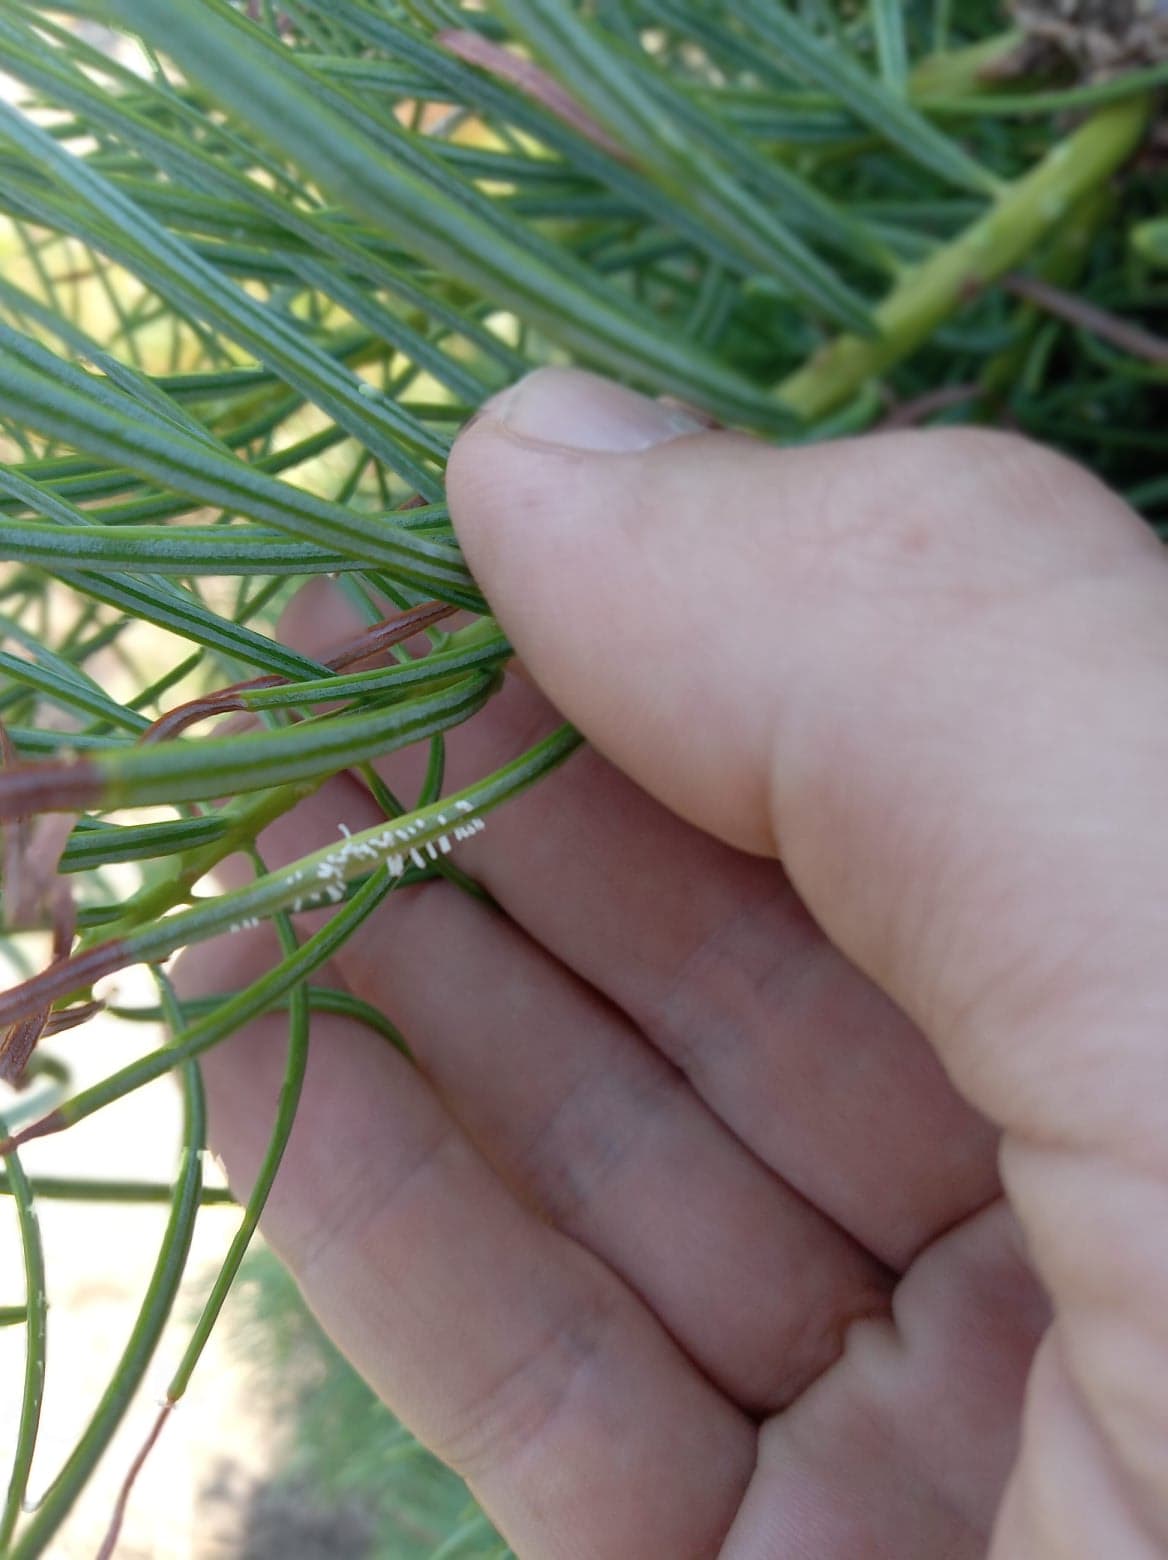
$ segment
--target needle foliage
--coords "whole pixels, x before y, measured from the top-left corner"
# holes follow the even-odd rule
[[[27,1330],[28,1355],[0,1551],[21,1560],[46,1552],[117,1425],[166,1327],[196,1218],[224,1195],[202,1186],[200,1054],[261,1011],[288,1013],[285,1092],[263,1173],[170,1388],[179,1398],[244,1252],[294,1118],[313,1011],[345,1009],[400,1044],[388,1019],[317,980],[330,955],[397,884],[457,872],[457,839],[567,756],[577,739],[568,728],[454,796],[443,788],[443,734],[489,701],[510,650],[459,553],[443,500],[443,463],[456,429],[486,397],[536,364],[578,362],[772,440],[796,442],[934,420],[1000,423],[1061,446],[1117,488],[1157,527],[1168,519],[1162,407],[1168,367],[1168,221],[1162,105],[1168,67],[1152,31],[1113,39],[1104,64],[1076,46],[1064,4],[1054,42],[1025,7],[1029,36],[991,0],[159,0],[6,1],[0,13],[0,795],[9,988],[0,998],[4,1179],[27,1281],[0,1295],[0,1322]],[[35,1204],[42,1195],[169,1202],[167,1230],[134,1332],[87,1432],[26,1513],[50,1334]],[[173,1185],[43,1181],[22,1170],[21,1142],[66,1127],[172,1069],[180,1076],[185,1121]],[[423,792],[399,799],[371,778],[385,824],[272,872],[254,852],[261,830],[326,779],[412,741],[430,745]],[[142,962],[157,970],[164,1043],[79,1092],[69,1066],[105,975]],[[273,922],[280,953],[264,979],[214,1005],[178,1002],[162,969],[176,949],[256,920]],[[303,579],[331,573],[370,626],[365,642],[327,664],[278,643],[278,612]],[[253,851],[254,881],[230,892],[209,889],[206,873],[239,849]],[[325,930],[301,937],[293,913],[315,902],[339,907]],[[397,645],[420,610],[430,651],[410,658]],[[229,709],[252,712],[250,730],[188,725]],[[28,962],[26,930],[51,933],[52,959]],[[465,613],[449,633],[440,607]]]

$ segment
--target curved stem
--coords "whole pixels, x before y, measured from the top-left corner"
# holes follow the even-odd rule
[[[302,981],[289,995],[289,1032],[285,1071],[279,1094],[276,1115],[268,1144],[240,1222],[186,1348],[167,1390],[167,1402],[173,1404],[183,1395],[256,1230],[284,1154],[293,1127],[307,1067],[309,1038],[309,1006],[306,987]],[[298,944],[287,914],[274,918],[284,956],[295,954]]]
[[[41,1555],[71,1508],[122,1419],[145,1373],[171,1310],[182,1277],[200,1201],[202,1152],[205,1134],[205,1106],[197,1064],[189,1062],[183,1067],[184,1113],[183,1148],[169,1218],[151,1279],[128,1343],[89,1424],[16,1545],[7,1554],[9,1560],[31,1560]]]
[[[286,1066],[279,1096],[276,1117],[269,1143],[236,1233],[231,1242],[187,1346],[168,1387],[162,1408],[146,1441],[128,1471],[99,1559],[112,1556],[135,1480],[159,1436],[170,1411],[185,1392],[259,1222],[292,1131],[307,1066],[309,1034],[309,1009],[306,986],[302,982],[291,991],[289,1003],[289,1037]],[[274,918],[284,955],[295,955],[298,945],[288,916]]]
[[[343,884],[366,876],[375,863],[390,864],[394,878],[402,876],[415,855],[422,866],[431,854],[442,854],[441,841],[460,838],[460,818],[470,817],[476,833],[482,821],[476,817],[520,793],[574,752],[583,739],[566,725],[499,770],[438,803],[347,837],[253,883],[169,916],[129,937],[102,942],[49,967],[0,996],[0,1024],[11,1023],[31,1012],[130,964],[157,961],[184,946],[236,929],[244,921],[267,918],[279,910],[308,908],[345,897]],[[63,1109],[0,1144],[1,1155],[20,1142],[60,1127]],[[268,991],[266,1002],[271,1005],[295,983],[293,979]],[[304,947],[315,946],[320,933]]]
[[[11,1475],[3,1511],[0,1515],[0,1553],[6,1553],[24,1502],[39,1425],[45,1377],[47,1300],[43,1252],[33,1189],[15,1153],[9,1159],[7,1173],[18,1216],[26,1278],[26,1302],[22,1318],[26,1326],[25,1372],[18,1431]],[[8,1130],[0,1121],[0,1133]]]

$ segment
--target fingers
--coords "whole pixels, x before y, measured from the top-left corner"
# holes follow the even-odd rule
[[[762,1166],[617,1011],[540,949],[506,918],[440,884],[400,904],[391,939],[362,938],[341,960],[350,985],[391,1012],[448,1109],[508,1182],[556,1226],[602,1258],[631,1284],[717,1385],[752,1412],[768,1412],[790,1401],[836,1357],[851,1320],[887,1309],[889,1284],[886,1272],[818,1211]],[[435,946],[443,949],[443,967],[432,982],[410,977]]]
[[[620,1013],[501,915],[442,882],[399,891],[338,953],[333,965],[348,988],[386,1013],[403,1032],[423,1072],[450,1114],[523,1202],[603,1260],[639,1293],[711,1379],[741,1405],[761,1414],[789,1401],[835,1359],[850,1320],[887,1308],[890,1276],[829,1220],[760,1164]],[[347,781],[336,782],[266,831],[260,845],[269,866],[281,866],[342,821],[356,829],[377,821],[371,797]],[[213,1115],[213,1142],[225,1130]]]
[[[760,1555],[781,1555],[796,1560],[850,1560],[856,1556],[896,1555],[897,1560],[984,1560],[995,1513],[1018,1447],[1018,1425],[1029,1362],[1050,1314],[1046,1299],[1021,1257],[1009,1214],[999,1202],[935,1244],[898,1287],[891,1319],[874,1319],[853,1329],[846,1354],[790,1411],[763,1425],[756,1474],[721,1553],[721,1560],[753,1560]],[[1036,1545],[1001,1553],[1033,1560],[1065,1552]],[[1115,1553],[1106,1544],[1083,1553]]]
[[[700,1558],[715,1552],[749,1477],[755,1446],[754,1427],[699,1374],[643,1306],[605,1266],[516,1202],[463,1137],[420,1076],[379,1039],[348,1020],[318,1019],[302,1104],[264,1225],[325,1327],[364,1376],[428,1445],[463,1474],[517,1552],[536,1560],[563,1555],[566,1532],[595,1560],[654,1554]],[[233,1187],[243,1194],[262,1154],[283,1069],[285,1021],[272,1014],[205,1058],[212,1123]],[[241,933],[226,948],[203,945],[189,954],[182,977],[186,988],[237,984],[258,954]]]
[[[1148,1209],[1168,1222],[1168,1097],[1161,1086],[1168,993],[1162,965],[1168,919],[1168,839],[1162,827],[1162,778],[1168,758],[1162,694],[1168,678],[1168,583],[1160,551],[1132,514],[1081,472],[1016,440],[985,434],[906,434],[781,452],[744,440],[703,433],[652,446],[643,404],[632,441],[613,440],[614,404],[593,379],[545,374],[528,381],[462,437],[450,466],[451,507],[467,557],[533,677],[609,758],[686,816],[751,851],[780,850],[797,888],[828,934],[925,1028],[964,1093],[1007,1129],[1007,1181],[1043,1275],[1065,1313],[1068,1367],[1162,1541],[1168,1542],[1168,1406],[1158,1386],[1168,1362],[1168,1255],[1147,1264]],[[1116,1201],[1092,1165],[1120,1163],[1145,1195]],[[1141,1318],[1120,1349],[1103,1319],[1133,1312]],[[1074,1499],[1052,1520],[1074,1533]]]
[[[906,1017],[828,942],[810,919],[779,866],[735,850],[669,813],[590,748],[538,787],[497,813],[460,859],[533,939],[617,1004],[756,1155],[888,1264],[901,1270],[924,1244],[997,1195],[996,1132],[957,1095],[927,1044]],[[485,712],[448,738],[447,776],[454,789],[521,752],[541,717],[541,699],[533,688],[513,678]],[[421,755],[402,752],[381,766],[392,784],[409,791]]]
[[[1119,1560],[1162,1560],[1166,1549],[1133,1506],[1123,1470],[1070,1377],[1059,1333],[1052,1329],[1038,1351],[1029,1384],[1023,1422],[1024,1455],[1003,1499],[994,1531],[989,1560],[1020,1560],[1024,1557],[1069,1554],[1088,1560],[1100,1554]],[[1074,1482],[1079,1522],[1074,1535],[1075,1549],[1069,1549],[1059,1515],[1068,1482]]]
[[[493,814],[485,832],[460,849],[459,858],[532,939],[617,1004],[754,1154],[888,1265],[899,1270],[930,1240],[997,1195],[996,1132],[958,1097],[920,1033],[817,931],[778,865],[734,850],[668,812],[593,751],[586,749],[537,787]],[[454,791],[509,761],[562,719],[526,680],[511,678],[483,713],[447,735],[446,786]],[[311,653],[323,628],[353,632],[344,597],[323,579],[295,597],[281,625],[282,638]],[[421,746],[391,754],[377,765],[397,795],[412,799],[422,782],[427,750]],[[354,819],[338,814],[325,821],[323,836]],[[301,854],[300,823],[290,825],[289,848]],[[408,959],[425,961],[426,944],[411,944]],[[375,976],[384,952],[368,961]]]

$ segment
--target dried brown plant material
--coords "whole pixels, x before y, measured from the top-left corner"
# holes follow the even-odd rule
[[[4,922],[12,930],[37,928],[49,923],[53,929],[56,942],[71,938],[74,922],[74,907],[68,886],[59,873],[60,860],[78,816],[71,813],[52,813],[29,819],[11,819],[0,825],[4,836]]]
[[[32,818],[23,813],[0,823],[3,860],[3,921],[10,931],[50,925],[52,932],[51,965],[69,958],[76,924],[76,910],[71,888],[59,869],[61,857],[76,821],[75,813],[43,814]],[[36,1045],[52,1024],[51,1006],[45,1006],[16,1020],[0,1037],[0,1080],[19,1086]],[[11,775],[17,758],[10,738],[0,722],[0,752],[5,773]]]
[[[1050,314],[1077,326],[1106,341],[1132,356],[1160,365],[1168,364],[1168,340],[1111,312],[1105,310],[1038,277],[1016,274],[1004,278],[1002,285],[1016,296],[1023,298]]]
[[[553,115],[617,159],[627,161],[627,152],[591,114],[575,101],[562,85],[535,63],[518,55],[472,30],[448,29],[437,34],[437,41],[450,52],[465,62],[477,66],[489,74],[514,86],[549,110]]]
[[[1072,61],[1083,80],[1105,79],[1126,70],[1168,61],[1168,4],[1163,0],[1012,0],[1009,9],[1025,36],[1021,51],[1011,58],[1014,74],[1051,68],[1061,61]]]
[[[964,384],[939,387],[893,406],[877,426],[882,431],[889,431],[917,426],[939,412],[965,403],[980,395],[981,387],[976,381]]]
[[[19,1088],[22,1082],[28,1062],[45,1030],[49,1015],[49,1009],[43,1009],[13,1024],[0,1038],[0,1081]]]
[[[102,1000],[95,999],[51,1012],[43,1032],[46,1037],[58,1034],[82,1026],[105,1009],[106,1003]]]

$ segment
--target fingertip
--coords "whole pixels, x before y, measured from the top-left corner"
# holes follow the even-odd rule
[[[560,500],[596,457],[616,456],[635,457],[660,445],[708,430],[708,422],[676,402],[656,400],[586,371],[545,366],[490,399],[462,430],[453,447],[447,470],[447,491],[455,528],[473,569],[491,590],[490,570],[516,519],[537,517],[537,512]],[[588,517],[602,527],[604,510]]]
[[[703,649],[709,633],[716,638],[736,590],[737,567],[719,568],[699,534],[720,507],[746,452],[767,454],[765,447],[728,433],[715,433],[684,408],[657,403],[586,374],[546,369],[488,404],[458,438],[447,473],[451,516],[468,561],[504,630],[541,690],[603,753],[668,804],[743,848],[766,852],[771,845],[758,743],[743,761],[744,729],[725,733],[738,705]],[[684,712],[709,694],[716,716],[698,753]]]
[[[506,452],[499,453],[502,428],[488,403],[460,431],[449,454],[445,476],[446,493],[454,529],[463,552],[477,580],[488,590],[493,536],[499,520],[506,517],[501,503],[506,483]]]
[[[496,430],[534,452],[553,449],[586,454],[634,454],[671,440],[708,429],[708,421],[673,399],[658,400],[585,370],[544,366],[492,397],[466,427],[494,424]]]

